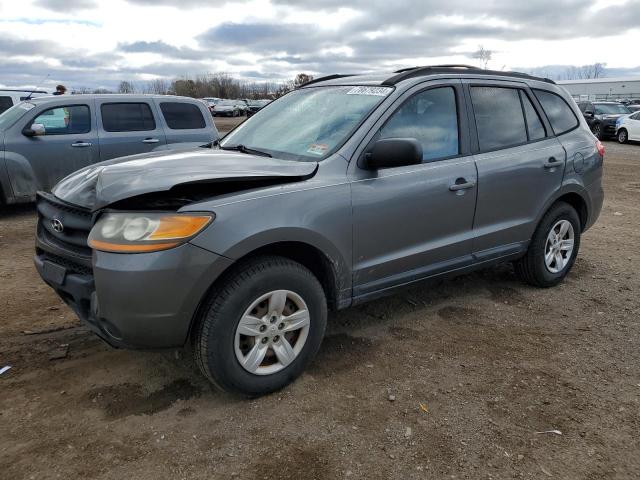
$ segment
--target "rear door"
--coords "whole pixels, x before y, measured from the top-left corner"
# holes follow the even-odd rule
[[[204,144],[216,140],[218,136],[212,117],[204,104],[200,105],[192,102],[160,99],[155,99],[156,105],[160,111],[161,115],[161,120],[165,133],[167,145],[179,143],[199,143]]]
[[[91,111],[92,102],[73,101],[72,96],[67,103],[49,107],[41,105],[31,110],[26,117],[11,128],[5,139],[5,149],[11,161],[6,161],[15,197],[32,196],[36,189],[49,190],[60,180],[72,172],[99,161],[97,127]],[[22,133],[24,128],[29,127],[35,123],[45,126],[45,135],[29,137]],[[24,161],[29,165],[36,184],[25,176]]]
[[[478,172],[478,198],[474,226],[474,240],[473,251],[477,261],[485,261],[522,250],[533,232],[539,214],[548,200],[561,185],[566,159],[565,150],[553,134],[533,94],[523,83],[515,82],[465,80],[475,123],[476,145],[475,160]]]
[[[112,101],[108,99],[96,99],[99,130],[100,152],[100,158],[103,160],[130,155],[150,152],[166,143],[165,133],[159,120],[159,113],[154,102],[150,99],[141,100],[137,99]]]
[[[354,297],[363,296],[471,263],[472,228],[476,199],[477,178],[475,165],[468,146],[468,120],[466,115],[462,85],[458,80],[428,82],[409,90],[381,118],[365,140],[365,147],[358,158],[380,138],[416,138],[423,146],[423,164],[382,169],[375,171],[362,169],[355,160],[351,162],[351,177],[354,247]]]

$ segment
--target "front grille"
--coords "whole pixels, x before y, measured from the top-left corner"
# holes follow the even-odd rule
[[[53,245],[59,249],[70,252],[75,256],[81,256],[87,258],[91,257],[91,250],[88,246],[87,241],[92,224],[92,216],[90,211],[64,203],[52,195],[39,192],[37,202],[38,218],[38,236],[47,243]],[[63,227],[61,232],[54,227],[54,221]]]

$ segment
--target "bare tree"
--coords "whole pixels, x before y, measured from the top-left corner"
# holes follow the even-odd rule
[[[300,73],[298,74],[297,74],[294,80],[294,87],[298,87],[307,83],[313,80],[314,77],[305,73]]]
[[[121,81],[118,88],[118,93],[127,94],[135,93],[135,88],[133,82],[127,81]]]
[[[156,94],[161,95],[166,95],[170,89],[170,85],[167,79],[161,78],[150,80],[147,84],[145,89],[146,93]]]
[[[572,66],[568,68],[565,73],[565,79],[570,80],[576,80],[589,79],[602,78],[606,71],[606,63],[595,63],[587,65],[579,66]]]
[[[472,58],[480,60],[482,68],[487,69],[489,61],[492,59],[493,51],[485,48],[483,45],[480,45],[477,51],[473,53]]]

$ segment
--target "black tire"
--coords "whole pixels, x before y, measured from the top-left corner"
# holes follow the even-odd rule
[[[617,138],[619,143],[623,144],[628,142],[628,133],[626,129],[623,128],[619,130],[617,134]]]
[[[318,279],[305,267],[286,258],[274,256],[262,256],[244,261],[231,270],[210,293],[198,320],[193,337],[193,350],[194,360],[202,372],[214,385],[223,390],[253,397],[279,390],[293,381],[301,374],[317,352],[323,339],[327,318],[327,303],[324,291]],[[310,313],[310,324],[306,342],[293,362],[276,373],[265,375],[254,374],[243,368],[236,356],[234,344],[236,329],[242,315],[254,300],[271,291],[280,289],[293,291],[304,300]]]
[[[597,139],[602,140],[604,139],[601,123],[596,123],[592,128],[592,132],[596,137]]]
[[[514,267],[517,275],[528,284],[539,287],[546,288],[554,286],[561,282],[572,268],[579,250],[581,231],[581,225],[579,217],[575,209],[570,205],[564,202],[558,202],[552,206],[542,219],[535,231],[525,256],[514,262]],[[552,273],[545,264],[545,245],[551,228],[561,220],[567,220],[571,223],[574,233],[574,244],[571,256],[563,269],[556,273]]]

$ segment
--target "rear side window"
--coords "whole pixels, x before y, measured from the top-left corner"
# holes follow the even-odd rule
[[[106,103],[101,106],[102,121],[104,130],[110,132],[141,131],[148,131],[155,130],[156,126],[155,121],[150,106],[146,103]]]
[[[636,120],[640,120],[640,112],[639,112],[637,113],[636,113],[630,117],[631,119]]]
[[[577,127],[579,122],[573,111],[563,98],[556,94],[543,90],[533,90],[543,108],[556,135],[560,135],[569,131]]]
[[[527,142],[527,131],[518,90],[513,88],[493,87],[471,87],[471,94],[480,149],[484,151],[494,150],[522,144]]]
[[[455,93],[454,89],[450,87],[442,87],[424,91],[416,94],[403,104],[392,116],[381,130],[379,138],[414,138],[421,143],[423,150],[423,163],[457,155],[459,153],[458,120]]]
[[[206,126],[204,118],[199,108],[195,105],[190,103],[170,102],[160,102],[160,108],[167,124],[170,129],[200,129]]]
[[[40,124],[44,126],[45,130],[45,135],[58,135],[81,134],[88,133],[91,129],[90,111],[88,106],[84,105],[75,105],[73,106],[63,106],[48,109],[39,114],[32,122],[32,124]]]
[[[12,98],[8,96],[0,96],[0,114],[10,108],[13,104]]]
[[[546,130],[538,114],[526,93],[520,90],[520,92],[526,119],[529,138],[530,141],[538,140],[546,137]]]

